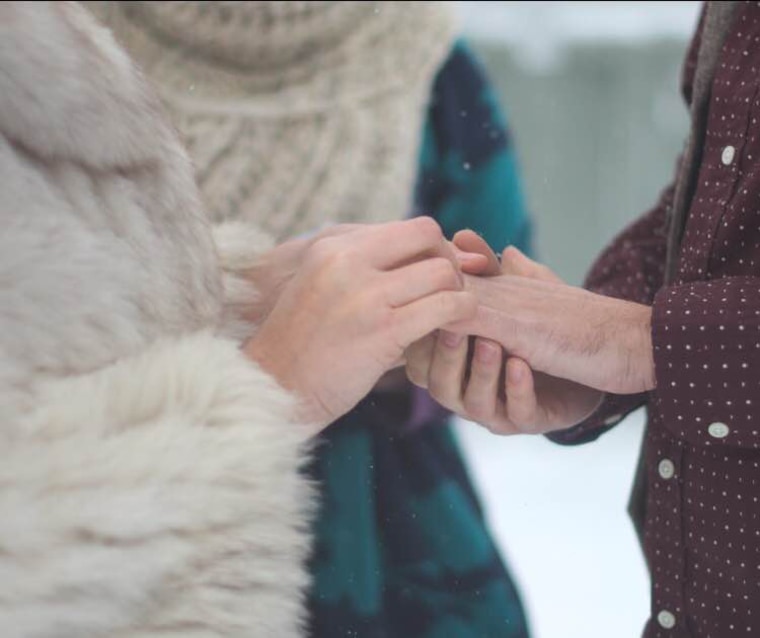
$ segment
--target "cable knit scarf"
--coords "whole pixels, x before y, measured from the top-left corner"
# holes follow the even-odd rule
[[[379,222],[404,217],[410,208],[419,138],[432,78],[452,43],[453,21],[443,3],[431,2],[121,2],[89,3],[154,81],[167,102],[190,149],[206,204],[214,219],[243,218],[254,221],[280,239],[335,222]]]

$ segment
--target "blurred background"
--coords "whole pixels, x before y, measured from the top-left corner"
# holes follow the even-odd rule
[[[687,114],[678,89],[681,65],[701,4],[697,2],[458,2],[464,34],[483,60],[507,110],[522,168],[527,198],[535,219],[538,256],[570,283],[579,283],[597,253],[626,223],[652,205],[670,178],[687,130]],[[625,510],[643,426],[643,414],[637,413],[594,444],[568,449],[531,437],[498,438],[467,422],[457,426],[476,482],[482,491],[488,517],[521,585],[535,638],[639,638],[649,607],[649,584],[639,547]]]

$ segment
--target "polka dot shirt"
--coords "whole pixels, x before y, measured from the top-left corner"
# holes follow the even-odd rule
[[[552,438],[568,444],[595,438],[640,404],[647,403],[650,417],[645,444],[647,486],[644,546],[652,577],[652,615],[645,629],[646,638],[707,638],[760,637],[760,5],[754,1],[737,8],[731,31],[722,48],[713,83],[707,127],[698,180],[686,223],[675,282],[664,287],[667,209],[672,205],[673,187],[666,190],[658,206],[621,234],[595,264],[586,285],[597,292],[653,305],[652,333],[658,387],[651,394],[608,397],[600,410],[586,422]],[[684,95],[689,99],[700,35],[696,35],[684,68]]]

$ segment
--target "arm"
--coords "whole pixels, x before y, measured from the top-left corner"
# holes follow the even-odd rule
[[[566,429],[584,419],[582,424],[568,432],[575,433],[599,417],[601,426],[590,429],[593,438],[611,424],[604,412],[611,404],[609,397],[600,407],[600,390],[631,392],[631,382],[644,389],[653,383],[652,362],[645,357],[639,372],[631,368],[633,354],[651,352],[647,323],[650,312],[647,305],[618,300],[564,285],[553,273],[511,248],[504,252],[501,271],[511,276],[469,282],[481,299],[479,318],[471,327],[460,326],[461,330],[490,337],[495,341],[477,339],[471,365],[468,370],[467,346],[450,335],[442,335],[437,348],[430,342],[416,345],[409,353],[407,370],[414,382],[430,388],[432,394],[451,409],[500,433],[543,432]],[[617,245],[624,247],[630,261],[652,266],[645,277],[629,277],[616,258],[617,250],[608,250],[600,259],[589,281],[602,288],[616,282],[639,300],[653,295],[658,277],[662,278],[660,262],[645,258],[661,246],[664,251],[664,234],[657,232],[658,217],[664,218],[664,205],[655,209],[618,238]],[[466,251],[486,253],[488,249],[476,235],[462,232],[454,241]],[[497,354],[501,344],[510,352],[505,374],[500,377],[502,358]],[[628,402],[628,394],[609,394],[615,401]],[[500,271],[492,259],[489,274]],[[638,406],[638,395],[629,404]],[[592,329],[583,336],[586,326]],[[595,416],[584,420],[593,411]]]
[[[487,419],[505,431],[543,431],[566,427],[575,423],[591,387],[616,392],[608,395],[593,415],[573,429],[557,435],[565,443],[592,439],[621,419],[629,411],[642,404],[654,382],[650,331],[651,303],[664,278],[665,246],[665,227],[674,187],[667,189],[656,207],[621,235],[599,259],[587,281],[588,288],[607,297],[567,287],[549,278],[544,284],[505,279],[495,282],[472,282],[482,293],[477,332],[493,337],[511,353],[503,380],[499,378],[500,358],[492,354],[490,363],[477,357],[495,346],[480,338],[468,378],[465,356],[455,354],[456,346],[446,356],[445,343],[436,348],[430,344],[410,354],[409,374],[421,384],[435,383],[437,394],[464,409],[464,416],[472,416],[474,409],[467,409],[467,397],[474,395],[486,408]],[[683,95],[689,103],[701,28],[701,24],[691,45],[684,70]],[[558,375],[581,383],[575,389]],[[515,272],[523,278],[531,274]],[[496,308],[503,302],[502,314]]]
[[[597,293],[625,299],[652,306],[656,292],[664,285],[668,212],[672,206],[675,187],[673,182],[663,193],[657,205],[616,239],[608,249],[600,256],[585,282],[585,287]],[[568,444],[581,443],[593,440],[618,423],[631,412],[647,402],[650,396],[644,393],[629,395],[607,394],[599,407],[591,417],[572,429],[551,434],[550,438],[556,442]],[[696,30],[688,49],[682,70],[681,91],[686,106],[691,106],[694,79],[706,11],[706,2],[702,9]]]

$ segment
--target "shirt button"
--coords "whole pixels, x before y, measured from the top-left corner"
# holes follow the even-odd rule
[[[674,463],[668,459],[664,459],[659,462],[658,468],[658,472],[661,478],[665,479],[669,479],[673,477],[675,473],[675,468]]]
[[[725,424],[720,422],[716,422],[709,425],[708,430],[708,434],[714,438],[720,439],[724,438],[728,435],[730,431],[729,427]]]
[[[735,147],[731,145],[727,145],[723,150],[721,156],[721,160],[723,164],[727,166],[731,164],[735,156]]]
[[[672,629],[676,624],[676,619],[674,615],[670,612],[666,610],[661,610],[657,616],[657,620],[660,626],[665,629]]]

